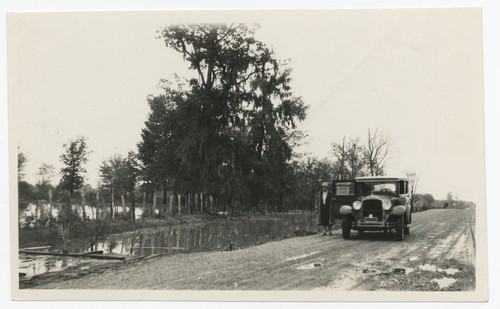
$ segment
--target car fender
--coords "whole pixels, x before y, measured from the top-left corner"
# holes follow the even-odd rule
[[[391,215],[400,216],[404,215],[406,211],[406,207],[402,205],[399,205],[394,207],[391,212]]]
[[[348,215],[352,214],[352,207],[348,205],[342,205],[340,209],[340,213],[343,215]]]
[[[411,224],[412,219],[411,214],[411,205],[407,205],[406,208],[406,216],[405,221],[406,223]]]

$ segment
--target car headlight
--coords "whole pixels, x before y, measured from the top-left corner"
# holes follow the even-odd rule
[[[361,209],[362,203],[361,201],[356,201],[353,203],[353,207],[356,211],[357,210]]]
[[[384,210],[389,210],[391,208],[392,204],[390,201],[386,200],[387,201],[383,201],[382,206]]]

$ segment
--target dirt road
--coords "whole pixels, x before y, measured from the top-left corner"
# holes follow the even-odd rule
[[[353,231],[351,240],[343,240],[338,229],[335,236],[314,235],[287,239],[236,251],[183,254],[156,258],[130,264],[112,267],[97,274],[88,274],[83,277],[38,285],[32,288],[51,289],[181,289],[222,290],[303,290],[322,289],[345,290],[385,290],[432,291],[475,290],[475,249],[473,232],[475,218],[473,209],[457,210],[436,209],[414,214],[414,223],[411,228],[411,232],[402,243],[378,233],[368,233],[360,235]]]

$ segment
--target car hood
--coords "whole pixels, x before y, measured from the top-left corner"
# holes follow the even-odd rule
[[[362,201],[371,200],[379,200],[383,202],[384,201],[390,201],[394,198],[393,196],[383,195],[371,195],[364,197],[360,200]]]

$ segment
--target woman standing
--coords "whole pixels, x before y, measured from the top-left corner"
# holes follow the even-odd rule
[[[319,194],[316,205],[315,209],[317,214],[317,224],[324,227],[324,231],[322,235],[330,234],[328,235],[334,235],[332,231],[333,219],[332,220],[333,210],[333,194],[328,188],[328,182],[322,182],[322,189]]]

